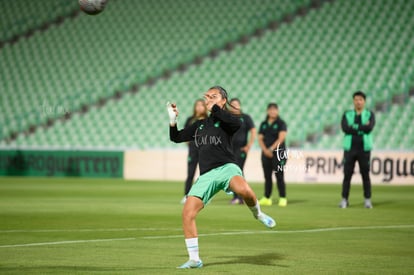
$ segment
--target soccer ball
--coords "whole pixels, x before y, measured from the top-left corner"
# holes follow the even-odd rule
[[[79,0],[80,9],[84,12],[90,15],[94,15],[98,14],[103,11],[105,6],[107,2],[107,0]]]

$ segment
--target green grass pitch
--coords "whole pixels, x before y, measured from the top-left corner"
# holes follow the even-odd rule
[[[262,208],[277,220],[278,226],[273,230],[269,230],[253,218],[246,206],[229,206],[230,197],[221,191],[200,214],[198,220],[200,255],[205,265],[201,270],[176,270],[177,266],[188,260],[181,229],[181,208],[179,202],[182,197],[183,184],[178,182],[150,182],[107,179],[11,178],[0,178],[0,274],[7,274],[196,274],[414,274],[414,186],[373,186],[373,199],[374,209],[364,209],[361,186],[356,184],[351,189],[350,209],[339,209],[340,185],[288,184],[289,205],[285,209],[275,206]],[[263,184],[252,184],[253,188],[260,197],[263,192]]]

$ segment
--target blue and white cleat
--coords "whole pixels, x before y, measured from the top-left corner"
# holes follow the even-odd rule
[[[176,268],[181,269],[186,269],[197,268],[201,268],[203,266],[203,262],[201,260],[197,261],[193,260],[190,260],[188,261],[182,265]]]
[[[262,213],[258,215],[257,219],[263,223],[266,227],[271,228],[275,227],[276,225],[276,223],[274,219],[267,215],[263,213]]]

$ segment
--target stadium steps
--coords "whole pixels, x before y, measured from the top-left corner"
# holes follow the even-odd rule
[[[389,149],[414,150],[414,96],[410,96],[404,103],[392,104],[386,112],[375,112],[376,120],[376,124],[373,131],[374,149],[380,148],[381,149]],[[318,141],[314,143],[306,142],[304,146],[305,148],[316,149],[342,149],[343,139],[344,134],[339,130],[334,134],[328,135],[326,134],[322,135]]]
[[[236,43],[229,52],[226,47],[198,63],[189,65],[182,74],[179,70],[171,72],[169,77],[161,78],[148,85],[139,85],[139,93],[119,93],[116,100],[107,100],[104,108],[90,107],[90,112],[86,114],[74,114],[71,120],[66,123],[55,121],[59,125],[44,131],[40,131],[26,139],[22,136],[13,145],[28,145],[51,144],[57,146],[73,146],[80,145],[104,147],[121,145],[140,148],[171,147],[165,125],[165,100],[174,99],[180,102],[181,114],[190,114],[193,99],[202,91],[214,83],[220,83],[230,91],[231,95],[240,97],[246,110],[252,115],[257,124],[264,116],[266,103],[276,99],[280,103],[282,115],[289,124],[289,142],[299,140],[319,128],[318,124],[305,122],[316,117],[318,112],[328,114],[334,111],[335,115],[327,116],[330,120],[323,121],[322,126],[330,125],[335,121],[339,121],[341,113],[350,106],[350,94],[357,89],[370,92],[380,91],[375,97],[380,103],[387,100],[381,89],[386,88],[393,82],[398,83],[412,68],[412,43],[405,37],[411,33],[405,29],[413,24],[408,15],[412,9],[407,8],[401,9],[399,5],[408,5],[405,1],[388,2],[372,7],[373,2],[351,2],[338,0],[323,6],[315,12],[310,12],[305,16],[293,21],[286,20],[289,24],[281,24],[256,33],[245,43]],[[394,95],[402,93],[401,89],[393,87],[389,92]],[[337,16],[346,26],[333,25],[331,21],[336,22]],[[379,41],[370,39],[382,33],[386,33]],[[334,26],[333,30],[323,29],[325,20],[329,26]],[[394,9],[399,9],[397,15],[388,16]],[[394,22],[397,18],[409,21],[403,22]],[[395,32],[390,26],[403,29]],[[187,92],[183,87],[192,89]],[[363,52],[372,47],[372,51]],[[356,18],[347,15],[354,14]],[[368,16],[371,11],[374,15]]]
[[[30,38],[36,32],[42,32],[47,30],[51,26],[61,24],[65,19],[76,17],[79,13],[79,7],[77,1],[51,0],[32,1],[28,0],[15,0],[11,1],[0,1],[0,10],[2,11],[2,15],[0,18],[0,49],[7,44],[13,44],[24,38]]]
[[[58,67],[45,65],[40,68],[43,77],[39,78],[28,72],[23,75],[24,79],[17,85],[13,78],[14,74],[10,72],[3,77],[8,86],[3,88],[11,91],[15,89],[23,91],[33,91],[32,83],[41,90],[50,91],[42,94],[43,98],[39,102],[39,96],[29,92],[18,94],[10,93],[11,98],[3,104],[5,119],[0,122],[10,121],[10,124],[3,128],[0,137],[9,141],[14,140],[21,133],[30,134],[34,132],[39,125],[52,125],[57,118],[63,118],[70,119],[70,114],[50,114],[38,111],[41,104],[57,101],[72,112],[82,112],[87,110],[89,105],[100,104],[114,98],[119,98],[123,92],[136,92],[141,85],[152,85],[158,80],[167,78],[175,71],[185,71],[188,66],[201,63],[204,57],[217,55],[220,51],[233,49],[235,43],[247,43],[251,36],[260,36],[263,30],[270,27],[275,28],[281,21],[291,21],[294,16],[306,13],[305,6],[318,7],[318,3],[324,1],[313,1],[305,0],[287,1],[277,0],[280,7],[273,1],[266,1],[261,9],[257,10],[260,5],[254,6],[256,10],[251,11],[248,5],[241,17],[246,14],[251,16],[241,19],[245,26],[239,26],[233,21],[232,25],[219,29],[214,19],[211,23],[210,34],[206,38],[199,41],[210,43],[198,45],[200,49],[191,55],[188,55],[189,50],[184,47],[161,56],[158,61],[142,60],[146,56],[162,51],[157,42],[152,45],[145,44],[141,45],[142,53],[136,50],[128,53],[128,57],[123,59],[121,64],[110,62],[97,58],[96,60],[85,57],[79,61],[77,57],[81,52],[72,55],[66,51],[57,51],[51,48],[47,49],[49,45],[63,46],[72,42],[71,35],[77,34],[87,31],[87,35],[100,32],[101,25],[109,20],[103,17],[112,13],[104,13],[92,21],[87,21],[91,26],[92,30],[84,30],[85,22],[77,24],[78,31],[68,30],[66,21],[58,28],[50,28],[44,36],[35,35],[31,38],[31,42],[42,44],[45,48],[42,52],[53,52],[52,59],[59,63]],[[78,69],[89,66],[98,70],[94,73],[104,76],[115,75],[110,79],[98,79],[92,82],[92,87],[86,87],[83,83],[91,80],[86,74],[78,75],[57,59],[61,58],[75,60],[73,66]],[[129,39],[120,44],[120,48],[115,46],[109,51],[102,52],[106,56],[120,56],[123,50],[128,49],[134,40]],[[23,55],[29,56],[32,50],[30,44],[26,46],[24,42],[13,45],[13,49],[19,47]],[[17,108],[21,103],[36,105],[36,109],[22,113],[16,112]],[[82,91],[62,98],[51,91],[68,90]],[[123,11],[113,9],[115,19],[122,20],[129,17],[118,13]],[[226,9],[234,12],[241,7],[238,1],[238,5],[227,4]],[[219,1],[209,3],[211,11],[219,12],[220,6],[216,7]],[[154,28],[162,34],[164,25],[158,26],[148,25],[148,29]],[[120,30],[124,34],[130,30],[112,28],[108,31],[113,34]],[[62,75],[66,76],[62,79],[53,78],[54,71],[58,71]],[[174,39],[171,44],[184,40],[184,46],[189,42],[179,37]],[[141,71],[139,65],[142,61],[146,65],[146,72]],[[183,0],[176,5],[197,4]],[[140,13],[157,13],[150,8]],[[174,45],[163,45],[164,51]],[[6,65],[12,65],[13,60],[6,60]],[[193,32],[189,38],[195,39]],[[91,41],[81,41],[82,45]],[[44,79],[51,74],[52,79]],[[11,51],[4,55],[13,55]],[[117,67],[123,70],[114,71]],[[14,113],[14,117],[6,116]],[[73,51],[78,49],[73,45]],[[132,5],[130,1],[123,1]],[[270,10],[262,8],[272,7]],[[282,6],[285,10],[278,10]],[[78,18],[86,22],[87,19]],[[216,28],[221,31],[215,33]],[[10,49],[3,48],[3,52]],[[76,85],[67,84],[68,82]],[[134,10],[130,8],[125,10]]]
[[[337,1],[314,14],[312,18],[306,17],[293,24],[280,27],[277,32],[272,33],[266,32],[261,39],[257,39],[242,47],[237,47],[234,53],[223,53],[213,60],[193,71],[182,80],[170,85],[179,85],[204,89],[210,85],[212,80],[222,84],[242,99],[245,108],[254,118],[257,123],[264,117],[264,106],[270,101],[275,100],[280,103],[282,115],[289,124],[289,145],[305,144],[307,136],[312,137],[313,133],[321,134],[324,128],[338,123],[343,112],[352,105],[351,94],[360,89],[368,93],[368,105],[377,106],[387,105],[394,99],[407,97],[408,87],[413,87],[413,74],[414,46],[412,42],[412,8],[404,6],[409,2],[400,1],[393,3],[384,1],[377,5],[371,1],[370,5],[364,6],[364,2],[358,2],[359,6],[347,1]],[[338,29],[338,25],[333,25],[337,17],[347,16],[353,13],[357,18],[346,18],[343,31]],[[368,36],[383,36],[373,43]],[[324,31],[323,21],[334,29]],[[407,130],[400,127],[399,132],[403,133]],[[193,79],[205,78],[201,82]],[[399,148],[400,143],[391,145]],[[370,52],[370,47],[376,48]]]
[[[403,105],[414,98],[414,74],[410,74],[403,83],[400,92],[394,93],[389,92],[390,88],[386,86],[380,90],[383,93],[382,98],[383,101],[374,101],[375,92],[367,95],[367,108],[377,113],[387,114],[394,106]],[[306,143],[305,147],[311,147],[319,143],[323,139],[327,139],[327,136],[335,136],[339,133],[342,133],[340,123],[340,118],[327,119],[324,124],[320,124],[317,131],[310,133],[308,133],[305,139],[291,144],[295,147],[299,147]],[[403,132],[410,123],[405,123],[401,129],[397,129],[397,132]],[[321,142],[328,147],[333,144]],[[411,111],[409,107],[407,107],[407,111]],[[385,118],[388,116],[386,115],[381,117]],[[405,144],[410,146],[412,144]]]

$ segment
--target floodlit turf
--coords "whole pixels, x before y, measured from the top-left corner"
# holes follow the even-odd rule
[[[246,207],[229,205],[229,196],[222,192],[217,195],[210,205],[200,213],[198,220],[200,253],[205,265],[201,270],[178,270],[174,268],[188,260],[181,230],[181,207],[182,183],[172,182],[145,182],[97,179],[0,178],[0,273],[45,274],[101,273],[110,274],[321,274],[414,274],[414,186],[374,186],[373,191],[374,210],[363,209],[361,186],[355,185],[351,191],[351,208],[343,210],[338,208],[340,185],[288,185],[289,205],[284,209],[274,206],[262,209],[277,219],[278,225],[275,230],[268,230],[254,218]],[[260,183],[252,186],[260,196],[264,188]]]

